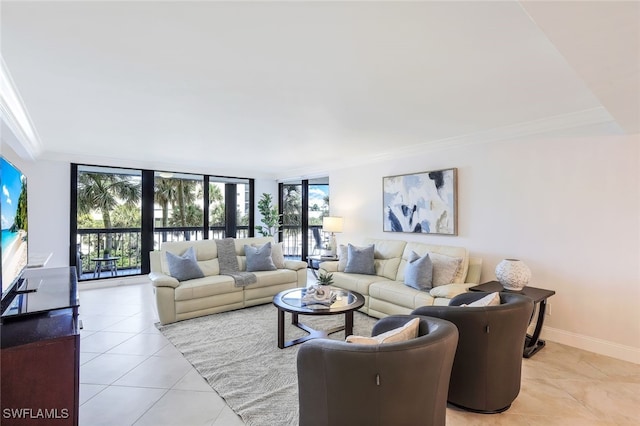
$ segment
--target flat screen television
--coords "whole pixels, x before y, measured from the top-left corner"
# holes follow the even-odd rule
[[[0,187],[2,192],[0,202],[2,275],[2,306],[6,306],[6,297],[21,285],[22,274],[28,263],[28,239],[27,178],[17,167],[3,157],[0,157]]]

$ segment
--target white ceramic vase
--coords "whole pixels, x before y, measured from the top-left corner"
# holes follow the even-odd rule
[[[519,291],[523,289],[528,283],[531,277],[531,271],[525,263],[517,259],[504,259],[496,266],[495,273],[498,280],[506,290]]]

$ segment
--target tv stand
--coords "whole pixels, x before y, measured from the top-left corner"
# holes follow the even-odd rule
[[[78,326],[78,312],[79,302],[75,267],[31,269],[25,279],[38,279],[37,292],[17,293],[3,314],[0,329],[1,349],[0,353],[1,387],[1,406],[2,424],[13,425],[78,425],[80,336]]]

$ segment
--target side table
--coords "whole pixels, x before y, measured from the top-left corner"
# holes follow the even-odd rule
[[[90,260],[95,263],[95,267],[93,275],[94,279],[97,276],[99,279],[100,277],[103,266],[109,270],[112,276],[117,276],[117,261],[121,258],[118,256],[105,256],[107,257],[93,258]]]
[[[468,290],[474,291],[493,292],[504,292],[520,294],[524,295],[530,298],[534,301],[534,311],[532,318],[536,311],[535,307],[537,306],[538,315],[536,324],[533,335],[526,334],[525,345],[523,353],[524,358],[530,358],[545,346],[545,341],[539,338],[543,326],[546,307],[547,299],[555,294],[556,291],[526,286],[522,291],[513,291],[507,290],[497,281],[492,281],[472,287]]]
[[[318,278],[317,271],[316,273],[317,268],[315,268],[313,262],[318,262],[318,265],[320,262],[327,261],[334,261],[339,260],[337,256],[333,257],[333,256],[310,255],[308,257],[307,255],[307,260],[308,266],[315,278]]]

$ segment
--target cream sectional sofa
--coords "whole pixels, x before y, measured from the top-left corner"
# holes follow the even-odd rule
[[[286,289],[305,286],[307,279],[307,262],[288,260],[283,261],[285,268],[272,271],[260,271],[254,272],[258,282],[244,286],[236,286],[233,277],[219,274],[220,270],[216,240],[198,240],[196,241],[167,242],[162,244],[161,249],[150,253],[151,272],[149,277],[153,285],[160,322],[166,324],[195,317],[267,303],[271,303],[275,294]],[[180,282],[169,274],[166,251],[181,256],[190,246],[195,249],[197,262],[205,277],[192,279]],[[234,239],[236,253],[240,271],[246,271],[245,245],[263,245],[268,242],[275,243],[271,237]]]
[[[334,286],[359,292],[365,297],[365,305],[360,309],[371,316],[379,318],[396,314],[408,314],[420,306],[447,305],[450,299],[459,294],[466,292],[468,288],[478,284],[480,279],[482,260],[478,258],[470,258],[467,248],[441,245],[435,245],[397,240],[368,239],[358,246],[375,245],[375,275],[344,273],[346,260],[325,262],[320,264],[320,272],[333,274]],[[427,252],[462,259],[453,279],[452,283],[434,287],[429,291],[418,290],[404,284],[404,271],[412,251],[422,256]]]

